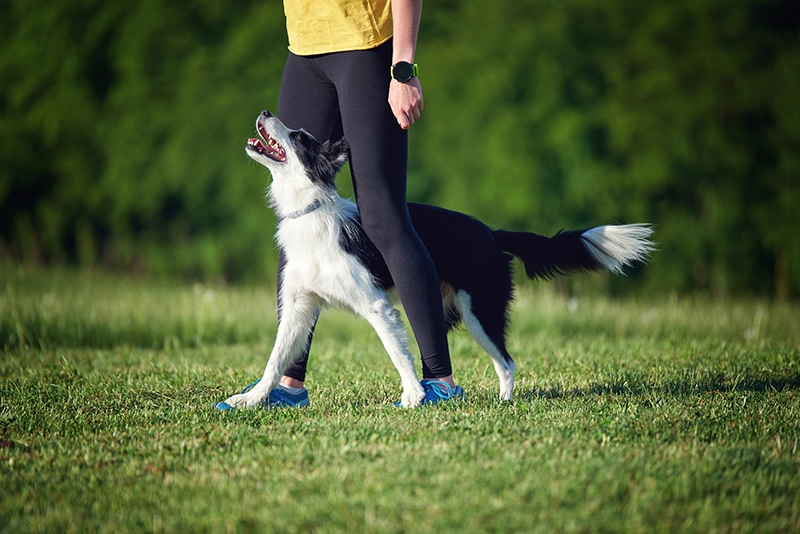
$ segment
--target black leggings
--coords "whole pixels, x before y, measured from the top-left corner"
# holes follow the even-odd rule
[[[431,257],[413,227],[406,204],[406,180],[408,143],[407,132],[400,128],[388,104],[389,72],[392,56],[392,41],[373,49],[308,56],[289,54],[283,75],[278,110],[278,117],[290,128],[303,128],[320,140],[337,140],[344,134],[352,150],[350,165],[354,191],[365,232],[381,253],[390,271],[421,353],[423,378],[441,378],[452,374],[438,278]],[[295,360],[283,374],[304,382],[308,360],[308,347],[305,353]],[[278,273],[283,271],[285,258],[281,255]],[[282,283],[279,273],[278,281],[279,291]]]

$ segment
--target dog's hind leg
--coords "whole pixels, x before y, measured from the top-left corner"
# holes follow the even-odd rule
[[[464,324],[470,334],[475,340],[487,353],[491,358],[500,382],[500,398],[504,400],[511,400],[513,396],[515,364],[513,360],[506,350],[504,335],[505,319],[505,308],[496,311],[491,316],[499,315],[502,322],[495,325],[488,324],[488,320],[479,316],[486,314],[477,313],[473,306],[473,296],[467,291],[462,289],[457,292],[456,303]],[[491,312],[491,310],[484,310],[484,312]]]
[[[277,385],[284,370],[307,346],[309,334],[321,312],[321,305],[317,297],[306,293],[301,293],[291,298],[291,304],[283,306],[275,343],[271,353],[262,378],[254,387],[245,393],[232,396],[225,401],[229,405],[241,408],[250,408],[260,405],[267,399],[270,392]]]
[[[406,329],[398,311],[392,305],[385,293],[381,296],[373,295],[372,302],[364,304],[363,309],[356,309],[355,312],[367,320],[376,332],[388,353],[400,376],[403,388],[401,399],[401,406],[405,408],[419,406],[424,399],[425,393],[416,375],[413,357],[408,349],[408,338]]]

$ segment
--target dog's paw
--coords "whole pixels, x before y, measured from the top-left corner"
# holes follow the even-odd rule
[[[411,389],[405,389],[401,396],[400,406],[404,408],[412,408],[421,406],[425,398],[425,393],[421,386],[420,387]]]
[[[513,397],[513,391],[514,385],[513,378],[509,381],[501,381],[500,392],[500,399],[504,401],[511,401]]]
[[[496,368],[500,381],[500,398],[505,401],[512,401],[515,380],[514,373],[516,366],[513,361],[508,361],[505,368]]]
[[[234,395],[225,400],[225,404],[238,409],[247,409],[256,407],[262,404],[263,400],[253,395],[247,394],[240,394]]]

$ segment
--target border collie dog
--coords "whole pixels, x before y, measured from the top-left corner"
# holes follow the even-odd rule
[[[420,405],[425,395],[416,374],[404,323],[386,293],[394,285],[382,258],[363,231],[356,205],[338,195],[334,177],[349,156],[347,141],[320,142],[304,130],[290,130],[268,111],[263,111],[255,122],[259,137],[250,139],[245,150],[252,159],[268,168],[273,178],[267,195],[278,220],[276,239],[286,257],[282,288],[278,298],[281,311],[276,340],[261,380],[250,391],[226,399],[228,405],[241,408],[259,406],[278,383],[284,369],[305,348],[310,330],[325,306],[345,308],[366,319],[377,333],[399,373],[403,388],[400,405],[407,408]],[[651,226],[642,224],[600,226],[586,230],[561,232],[550,238],[531,233],[494,230],[468,215],[432,206],[409,203],[409,209],[415,228],[431,255],[440,278],[445,315],[450,329],[461,322],[492,360],[500,382],[500,398],[512,399],[515,364],[507,350],[505,339],[512,296],[512,255],[520,259],[530,279],[545,279],[572,272],[605,270],[620,274],[627,265],[646,260],[653,249]]]

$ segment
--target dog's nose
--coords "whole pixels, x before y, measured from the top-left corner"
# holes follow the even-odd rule
[[[271,112],[267,110],[263,110],[261,114],[263,117],[268,118],[272,117],[273,116]]]

